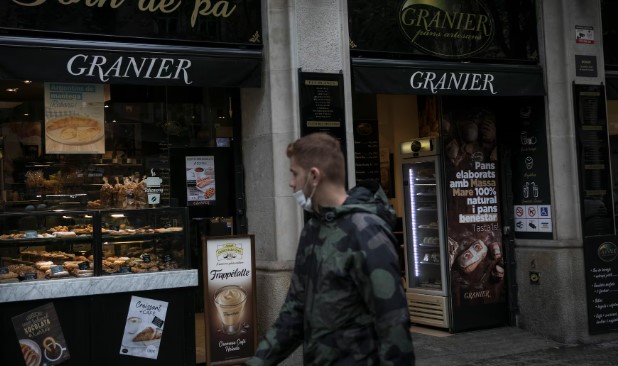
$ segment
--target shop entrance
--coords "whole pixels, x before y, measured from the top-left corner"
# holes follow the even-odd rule
[[[399,149],[402,142],[427,137],[437,144],[437,152],[440,156],[440,183],[445,202],[451,201],[445,212],[453,213],[444,222],[443,259],[447,264],[447,278],[440,279],[438,283],[448,283],[448,314],[451,331],[457,331],[506,324],[514,325],[517,308],[514,251],[514,239],[516,235],[551,235],[551,225],[541,228],[539,217],[516,221],[514,215],[515,207],[530,206],[530,213],[540,205],[548,205],[549,182],[538,172],[547,168],[543,97],[484,97],[392,95],[354,95],[355,146],[367,149],[366,135],[367,125],[373,126],[379,159],[374,162],[375,169],[369,170],[365,151],[360,157],[357,150],[357,180],[370,178],[373,172],[387,192],[399,216],[406,221],[406,184],[410,184],[401,168],[405,158]],[[486,272],[475,274],[474,279],[458,266],[458,256],[467,251],[475,240],[484,240],[482,255]],[[415,275],[403,273],[410,292],[426,295],[431,293],[431,288],[413,285]],[[414,308],[419,301],[414,300],[411,306],[412,318],[418,320],[419,324],[435,325],[434,319],[425,320]],[[484,185],[470,188],[473,196],[461,199],[462,190],[452,185],[463,183]],[[404,253],[411,250],[413,238],[407,232],[401,244]],[[485,174],[485,179],[461,178],[462,174]],[[408,273],[413,266],[410,262],[414,256],[406,255],[406,268]],[[470,225],[468,220],[480,220],[478,224]],[[423,261],[422,255],[416,260]]]

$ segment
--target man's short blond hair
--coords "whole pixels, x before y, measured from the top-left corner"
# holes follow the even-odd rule
[[[286,154],[288,158],[294,157],[296,163],[306,170],[317,167],[327,181],[345,186],[345,162],[341,147],[340,141],[326,133],[312,133],[298,139],[294,142],[288,145]]]

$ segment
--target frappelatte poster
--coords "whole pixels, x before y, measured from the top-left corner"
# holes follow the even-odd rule
[[[253,356],[256,340],[255,315],[253,241],[251,236],[243,237],[232,237],[212,238],[207,241],[207,264],[204,271],[204,281],[208,285],[205,294],[205,302],[207,306],[207,339],[208,355],[212,363],[234,360],[240,360]]]
[[[134,296],[132,296],[128,311],[120,353],[119,354],[145,358],[157,359],[164,327],[168,303],[163,301]]]

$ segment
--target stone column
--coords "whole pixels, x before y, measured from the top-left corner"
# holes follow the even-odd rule
[[[517,279],[520,313],[517,321],[521,327],[566,343],[592,341],[588,331],[585,277],[579,193],[578,172],[572,86],[573,81],[579,83],[598,84],[603,81],[604,74],[601,35],[600,4],[598,0],[580,0],[538,1],[539,17],[539,38],[542,64],[545,70],[547,90],[546,109],[550,170],[554,240],[516,240]],[[598,78],[583,78],[575,76],[575,55],[588,55],[597,57]],[[575,39],[575,25],[593,26],[596,38],[594,44],[576,44]],[[540,284],[530,284],[529,271],[540,272]]]
[[[242,115],[242,139],[248,224],[248,232],[255,235],[256,242],[258,315],[258,335],[262,335],[276,318],[287,291],[303,218],[302,212],[295,202],[288,184],[290,177],[288,160],[285,154],[287,145],[300,136],[298,69],[309,72],[344,72],[346,108],[346,119],[351,119],[351,101],[346,1],[340,0],[262,0],[262,11],[264,55],[263,81],[261,89],[243,89],[241,93]],[[289,357],[285,364],[296,365],[302,364],[300,351]],[[348,128],[348,153],[353,151],[352,128]]]

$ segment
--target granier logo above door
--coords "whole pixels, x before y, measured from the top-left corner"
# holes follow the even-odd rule
[[[399,10],[399,25],[404,35],[413,46],[425,53],[438,57],[456,59],[468,58],[485,49],[492,41],[494,34],[494,21],[491,13],[485,4],[480,0],[403,0]]]

